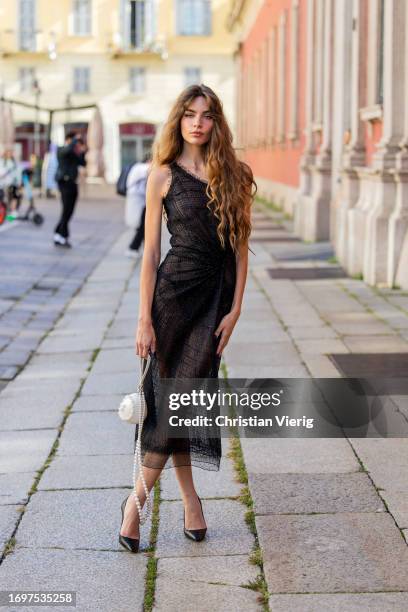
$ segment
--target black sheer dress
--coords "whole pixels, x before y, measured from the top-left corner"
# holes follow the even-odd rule
[[[219,470],[221,455],[221,436],[210,435],[206,427],[191,429],[186,438],[176,438],[163,435],[163,429],[158,427],[159,415],[157,397],[158,379],[163,378],[218,378],[221,357],[216,355],[220,335],[216,338],[214,333],[222,318],[231,310],[236,282],[236,259],[227,237],[225,249],[221,246],[216,230],[218,221],[206,204],[208,200],[206,193],[207,182],[191,173],[174,161],[171,165],[171,183],[163,202],[170,238],[171,247],[158,268],[152,306],[152,322],[156,337],[156,352],[151,354],[151,363],[144,382],[147,412],[142,431],[142,463],[146,468],[174,467],[173,456],[178,465],[191,465],[209,470]],[[136,425],[135,442],[139,433]]]

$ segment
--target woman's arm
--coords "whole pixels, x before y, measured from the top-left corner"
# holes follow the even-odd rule
[[[223,350],[227,344],[238,319],[241,313],[241,309],[244,291],[246,282],[248,266],[248,241],[240,244],[236,256],[236,281],[233,301],[230,312],[224,316],[215,332],[215,336],[218,336],[221,332],[221,337],[218,344],[216,354],[221,355]]]
[[[145,226],[144,249],[141,268],[140,281],[140,292],[138,326],[136,340],[136,353],[147,359],[149,348],[154,352],[156,348],[156,340],[152,322],[151,310],[157,274],[157,270],[161,256],[161,226],[163,189],[167,179],[167,172],[165,168],[158,167],[151,169],[146,186],[146,207]]]
[[[248,241],[245,242],[241,244],[236,255],[236,283],[233,301],[231,309],[231,313],[240,316],[244,291],[246,283],[248,267]]]

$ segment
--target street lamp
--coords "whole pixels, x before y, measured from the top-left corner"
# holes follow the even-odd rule
[[[38,160],[40,156],[40,136],[39,113],[39,99],[42,92],[39,85],[38,79],[34,79],[33,84],[33,90],[35,98],[35,114],[34,137],[34,152]]]

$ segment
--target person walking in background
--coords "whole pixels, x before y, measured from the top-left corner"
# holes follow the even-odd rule
[[[74,132],[70,132],[66,135],[65,146],[59,147],[57,152],[58,166],[55,178],[61,195],[62,207],[62,213],[54,231],[54,245],[70,248],[72,246],[68,239],[69,237],[69,229],[68,224],[73,214],[78,194],[78,187],[77,183],[78,173],[78,167],[86,165],[85,157],[86,147],[81,137]]]
[[[127,225],[135,228],[135,234],[125,254],[130,257],[137,258],[140,256],[140,248],[144,238],[145,217],[146,207],[146,186],[148,174],[150,166],[149,160],[150,156],[146,156],[142,163],[135,163],[130,170],[126,182],[126,199],[125,220]]]

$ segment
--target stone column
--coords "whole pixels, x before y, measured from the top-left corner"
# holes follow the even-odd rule
[[[317,96],[322,96],[322,102],[318,101],[316,108],[317,115],[316,120],[320,125],[320,111],[322,114],[322,139],[312,172],[313,188],[307,216],[305,221],[303,237],[307,240],[327,240],[330,236],[331,169],[332,104],[333,64],[333,31],[332,27],[333,17],[333,0],[325,0],[321,3],[323,26],[323,47],[321,51],[323,66],[322,83],[319,84],[321,77],[318,78]]]
[[[352,29],[352,0],[341,0],[334,3],[334,18],[336,25],[334,30],[333,59],[333,112],[332,137],[333,143],[332,160],[332,199],[330,221],[330,235],[336,249],[336,255],[341,261],[342,257],[343,233],[342,229],[344,225],[341,218],[343,199],[347,200],[343,184],[343,161],[345,136],[350,130],[351,97],[350,66],[352,66],[351,55],[352,47],[350,33]]]
[[[294,230],[297,235],[304,236],[304,225],[307,212],[307,204],[311,194],[311,168],[314,162],[315,154],[315,148],[312,128],[313,120],[314,68],[314,43],[315,0],[309,0],[307,3],[307,24],[306,47],[306,72],[305,95],[305,142],[303,154],[300,163],[300,183],[298,195],[294,208]]]
[[[286,11],[283,11],[280,17],[279,26],[279,38],[278,65],[278,135],[277,133],[278,142],[284,142],[285,138],[286,108],[287,99],[286,98],[286,32],[287,24]]]
[[[291,34],[290,43],[291,51],[290,55],[291,59],[290,70],[290,116],[289,133],[288,137],[293,140],[298,139],[298,102],[299,80],[299,0],[292,0],[291,19]]]
[[[388,276],[390,284],[395,284],[404,289],[408,289],[408,110],[407,106],[408,94],[408,11],[405,16],[405,39],[404,62],[404,95],[401,110],[404,114],[404,136],[400,144],[402,150],[397,154],[396,167],[396,206],[390,218],[389,233],[389,238],[391,247],[389,252],[388,269]]]
[[[276,110],[277,106],[276,102],[277,82],[276,57],[276,49],[277,31],[276,26],[273,26],[270,35],[270,46],[269,51],[270,55],[269,70],[270,87],[269,128],[269,143],[274,144],[276,140]]]
[[[367,0],[351,0],[351,20],[349,24],[352,33],[351,40],[351,80],[349,84],[350,98],[350,113],[349,117],[350,141],[345,146],[342,162],[342,187],[336,215],[336,253],[343,266],[352,274],[361,273],[363,251],[361,242],[358,238],[362,230],[361,225],[363,218],[360,210],[357,205],[361,194],[361,184],[358,172],[365,164],[365,141],[364,124],[360,116],[360,110],[365,104],[367,89]],[[350,238],[350,231],[357,231],[357,235]],[[365,202],[363,197],[360,203]]]
[[[400,144],[404,136],[404,115],[402,111],[404,104],[404,77],[405,25],[407,6],[405,0],[385,0],[384,5],[384,74],[383,135],[373,159],[373,169],[375,173],[376,195],[374,202],[367,215],[365,229],[363,272],[364,280],[371,284],[384,283],[392,287],[396,264],[395,241],[395,227],[390,227],[390,218],[396,204],[396,184],[395,179],[397,160],[400,150]]]

